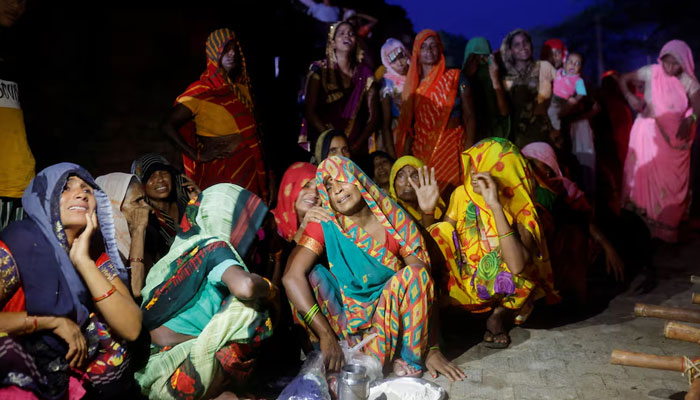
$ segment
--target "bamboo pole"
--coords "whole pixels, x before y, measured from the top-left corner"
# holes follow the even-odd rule
[[[691,300],[692,304],[700,304],[700,293],[692,293]]]
[[[700,283],[700,276],[693,275],[692,274],[690,278],[691,282],[692,283]]]
[[[634,311],[637,316],[661,318],[665,319],[690,322],[696,323],[700,323],[700,310],[660,306],[637,303],[634,308]]]
[[[683,357],[679,356],[662,356],[650,354],[624,351],[625,350],[613,350],[611,357],[611,364],[666,370],[684,372],[684,364]]]
[[[687,325],[672,321],[670,321],[665,324],[664,331],[664,336],[667,338],[697,343],[700,343],[700,328],[697,328]]]

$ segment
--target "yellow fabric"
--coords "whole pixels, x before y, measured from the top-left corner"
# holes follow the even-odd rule
[[[240,129],[231,113],[223,106],[188,96],[183,96],[177,100],[189,109],[194,116],[194,122],[196,126],[196,134],[201,136],[210,137],[216,137],[227,136],[241,133]]]
[[[410,165],[417,169],[422,168],[425,164],[419,159],[412,156],[402,156],[394,163],[391,170],[389,182],[390,184],[390,196],[397,202],[420,224],[422,217],[422,212],[416,209],[409,204],[398,198],[394,183],[398,172],[404,167]],[[434,216],[437,221],[441,218],[445,204],[443,200],[439,199],[436,207]]]
[[[456,231],[460,248],[458,253],[451,234],[455,229],[448,223],[432,225],[429,230],[445,255],[449,276],[446,290],[449,297],[442,301],[452,305],[463,305],[470,309],[489,308],[497,304],[520,312],[515,322],[522,322],[528,316],[532,302],[547,295],[550,302],[558,301],[558,297],[553,287],[553,277],[547,247],[533,201],[535,185],[529,167],[517,148],[507,140],[493,138],[483,140],[462,154],[462,162],[465,167],[465,183],[453,192],[446,215],[456,222]],[[493,214],[481,195],[475,193],[472,186],[470,169],[479,172],[490,172],[499,187],[499,199],[508,222],[512,225],[521,224],[532,236],[539,250],[525,270],[517,275],[512,275],[502,256],[498,236],[508,232],[498,232]],[[502,279],[512,278],[514,293],[504,294]],[[460,259],[464,265],[459,266]]]
[[[17,100],[5,97],[0,104],[0,149],[2,149],[2,162],[0,170],[0,197],[21,198],[25,189],[33,178],[35,174],[35,160],[28,145],[22,111]],[[0,84],[12,84],[16,89],[16,83],[0,80]]]

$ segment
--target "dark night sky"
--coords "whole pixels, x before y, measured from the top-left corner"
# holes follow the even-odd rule
[[[496,49],[505,35],[512,29],[519,28],[529,29],[539,26],[548,26],[555,25],[585,9],[589,5],[595,4],[596,0],[485,0],[480,1],[450,0],[386,0],[391,4],[400,5],[405,8],[417,31],[427,28],[463,35],[468,38],[476,36],[485,36],[491,43],[492,47]]]

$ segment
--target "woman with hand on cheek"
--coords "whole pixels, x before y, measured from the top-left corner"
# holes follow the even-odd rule
[[[129,358],[124,342],[136,339],[141,329],[141,313],[125,284],[127,275],[118,253],[109,199],[98,187],[88,172],[75,164],[62,163],[47,168],[37,175],[25,192],[22,201],[29,218],[12,224],[0,233],[0,269],[2,276],[0,283],[0,331],[9,334],[0,340],[1,355],[0,376],[12,377],[9,386],[0,389],[0,395],[17,396],[24,390],[43,398],[78,398],[87,391],[88,395],[103,398],[122,395],[136,389],[128,370]],[[90,240],[97,230],[104,242],[98,246]],[[72,376],[87,376],[82,384]]]

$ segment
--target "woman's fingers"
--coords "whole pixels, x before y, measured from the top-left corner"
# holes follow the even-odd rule
[[[432,184],[438,185],[435,177],[435,170],[433,166],[431,169],[431,179],[430,177]]]
[[[420,188],[413,180],[409,175],[408,180],[408,181],[412,188],[418,193],[419,188]]]

